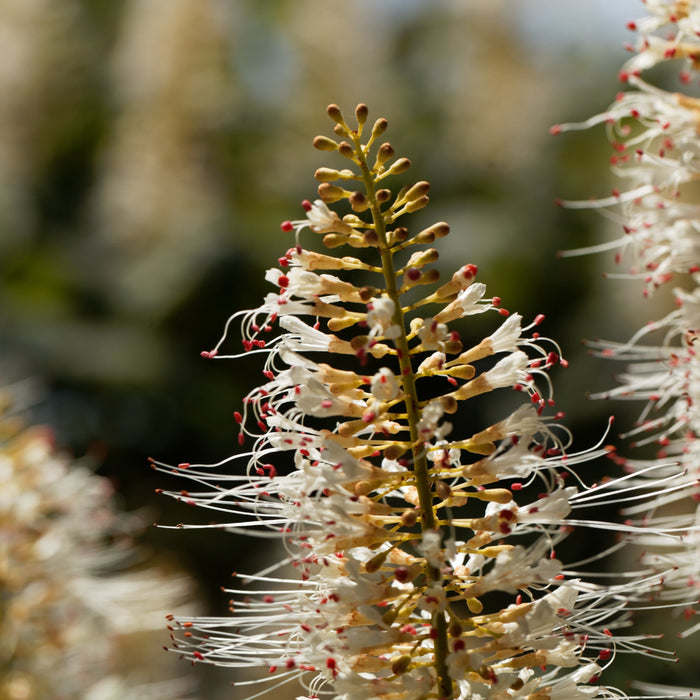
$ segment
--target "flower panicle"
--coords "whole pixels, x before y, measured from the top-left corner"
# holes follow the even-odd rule
[[[628,269],[607,276],[641,281],[643,295],[665,294],[671,309],[663,318],[649,321],[626,342],[596,341],[587,343],[593,354],[625,363],[626,368],[616,375],[616,387],[593,394],[593,398],[612,398],[638,401],[643,405],[635,424],[620,436],[630,440],[630,448],[656,446],[656,455],[650,459],[629,459],[614,455],[615,461],[633,476],[640,488],[663,475],[667,480],[651,504],[625,504],[624,513],[633,527],[651,527],[653,532],[635,534],[633,539],[646,549],[640,564],[653,571],[666,572],[664,586],[653,593],[659,602],[674,601],[689,621],[697,614],[697,586],[692,583],[698,579],[700,474],[698,467],[700,424],[700,367],[696,350],[700,322],[700,213],[696,191],[700,172],[697,155],[700,144],[700,101],[687,87],[700,69],[700,2],[696,0],[649,0],[646,4],[647,16],[628,25],[639,36],[636,44],[628,48],[635,54],[625,64],[620,75],[628,87],[605,112],[580,123],[553,126],[554,133],[605,124],[612,151],[609,164],[620,185],[609,196],[584,202],[561,202],[572,208],[597,208],[619,226],[619,237],[597,245],[563,254],[613,252],[616,266],[625,263]],[[673,61],[681,66],[677,92],[654,85],[648,71],[659,64]],[[659,530],[676,526],[685,536],[673,546],[666,537],[659,537]],[[700,631],[700,624],[689,624],[681,637]]]
[[[189,476],[195,488],[166,494],[222,514],[221,521],[210,526],[278,541],[284,552],[275,564],[230,589],[232,618],[173,619],[173,647],[190,659],[244,669],[256,664],[266,671],[263,688],[297,681],[311,698],[323,695],[346,700],[371,697],[568,699],[614,695],[596,683],[617,653],[634,652],[644,646],[631,636],[614,633],[624,612],[623,595],[566,574],[554,549],[568,534],[567,518],[583,485],[565,484],[577,464],[609,452],[606,445],[567,455],[571,439],[555,407],[548,370],[566,363],[557,344],[540,335],[541,315],[529,324],[503,308],[499,297],[488,297],[475,264],[467,263],[441,283],[434,243],[449,234],[449,226],[441,221],[412,235],[403,218],[428,205],[429,184],[421,180],[390,190],[392,176],[404,176],[411,163],[382,138],[388,126],[385,118],[369,123],[366,105],[358,105],[352,127],[336,105],[328,106],[334,137],[316,136],[314,147],[342,159],[343,168],[318,168],[318,199],[303,202],[306,218],[282,223],[283,232],[294,234],[294,244],[264,276],[275,288],[258,308],[231,315],[221,340],[206,356],[219,357],[233,323],[240,322],[244,354],[262,354],[264,382],[248,394],[235,417],[242,451],[215,465],[151,463],[157,469]],[[453,436],[453,424],[467,412],[476,417],[487,394],[500,389],[513,390],[523,401],[501,420],[486,426],[477,418],[462,436]],[[487,312],[494,316],[494,332],[475,344],[464,344],[456,323]],[[307,231],[321,236],[324,253],[302,247]],[[494,604],[490,595],[499,590],[509,603]],[[341,256],[344,245],[357,252]],[[240,461],[236,474],[227,469]]]

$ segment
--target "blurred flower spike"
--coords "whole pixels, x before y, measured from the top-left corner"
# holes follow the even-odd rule
[[[632,447],[657,445],[656,460],[627,460],[623,465],[643,482],[651,465],[677,460],[682,466],[672,488],[664,489],[650,510],[649,505],[629,507],[625,514],[652,528],[661,523],[673,521],[676,527],[685,529],[682,547],[670,547],[671,542],[650,535],[641,537],[646,553],[642,562],[653,570],[672,569],[657,597],[676,604],[689,622],[697,612],[700,565],[700,467],[700,380],[697,342],[700,326],[700,207],[698,203],[700,101],[685,86],[698,79],[700,48],[700,2],[696,0],[646,2],[647,16],[627,26],[639,36],[635,44],[628,47],[634,54],[623,67],[619,77],[631,88],[619,94],[610,109],[580,124],[562,124],[551,129],[556,133],[605,124],[612,148],[611,165],[614,175],[628,185],[614,189],[610,197],[561,203],[568,207],[598,209],[619,226],[619,237],[589,248],[567,251],[564,255],[614,251],[615,264],[628,264],[626,272],[607,275],[641,282],[643,296],[654,294],[660,303],[665,295],[669,312],[659,320],[648,321],[626,342],[597,341],[589,344],[595,354],[628,363],[626,370],[616,375],[618,386],[593,397],[641,401],[644,405],[636,425],[623,436],[633,439]],[[642,79],[643,72],[662,63],[679,62],[680,92],[669,92]],[[700,622],[689,623],[681,637],[700,631]],[[684,286],[669,290],[671,282]],[[668,467],[669,480],[675,468]]]
[[[335,104],[328,107],[335,137],[316,136],[315,148],[338,155],[346,167],[317,169],[318,199],[303,203],[307,218],[282,223],[282,231],[295,234],[294,244],[265,277],[275,288],[257,309],[237,312],[229,319],[222,340],[204,356],[217,358],[259,354],[265,358],[263,384],[249,393],[237,418],[243,451],[216,465],[152,463],[157,470],[189,476],[198,490],[165,492],[229,517],[211,526],[281,542],[285,552],[278,563],[255,575],[236,575],[242,584],[227,591],[232,595],[232,617],[173,619],[173,648],[191,660],[238,668],[263,667],[264,679],[254,681],[250,697],[259,697],[288,683],[299,684],[306,698],[329,697],[345,700],[444,698],[558,700],[626,696],[598,682],[619,651],[664,656],[646,647],[643,637],[614,632],[626,623],[625,609],[661,583],[662,575],[626,576],[616,585],[595,584],[564,568],[554,551],[573,526],[615,528],[613,524],[566,518],[574,508],[598,501],[610,503],[628,491],[623,480],[593,487],[564,485],[576,465],[609,452],[605,446],[567,455],[570,437],[555,412],[548,370],[563,362],[558,346],[538,333],[542,315],[529,324],[501,307],[499,297],[489,297],[473,263],[466,263],[440,285],[433,243],[450,232],[442,221],[411,235],[403,220],[428,204],[429,183],[420,180],[392,192],[385,183],[391,176],[404,173],[411,164],[382,139],[388,121],[368,122],[367,106],[359,104],[352,127]],[[494,424],[481,424],[480,398],[496,390],[511,391],[514,409]],[[479,314],[491,314],[494,332],[472,345],[463,344],[455,322]],[[241,324],[243,352],[225,356],[221,351],[232,325]],[[305,249],[301,241],[316,234],[328,252]],[[662,488],[651,478],[633,497]],[[329,254],[345,246],[358,251],[357,256]],[[244,463],[237,474],[226,469],[240,460]],[[330,207],[337,203],[348,212],[342,216]]]

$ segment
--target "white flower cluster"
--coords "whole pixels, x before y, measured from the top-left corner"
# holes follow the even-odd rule
[[[637,399],[645,404],[636,426],[625,435],[634,439],[636,445],[657,444],[657,460],[628,460],[627,468],[638,473],[637,483],[643,486],[648,479],[664,476],[667,485],[661,489],[651,510],[647,506],[629,506],[625,511],[632,524],[643,528],[672,524],[683,537],[683,546],[648,532],[635,537],[647,549],[642,562],[653,571],[666,571],[665,586],[656,593],[663,602],[684,608],[685,616],[691,620],[696,611],[700,573],[699,483],[700,473],[700,365],[697,342],[700,325],[700,209],[696,191],[700,170],[700,100],[681,91],[670,92],[643,81],[642,72],[663,62],[681,60],[680,82],[682,86],[697,78],[700,52],[700,2],[696,0],[646,0],[647,17],[628,25],[639,34],[637,43],[629,48],[636,53],[624,66],[621,76],[632,89],[620,94],[609,110],[583,123],[553,127],[556,132],[605,124],[613,150],[612,169],[628,185],[605,199],[563,203],[574,208],[601,208],[622,227],[619,239],[568,254],[615,250],[615,262],[628,261],[628,272],[619,276],[643,281],[645,296],[675,280],[684,286],[673,290],[668,306],[675,309],[660,320],[647,322],[627,343],[603,342],[590,343],[600,355],[626,362],[626,370],[617,375],[617,387],[595,396]],[[683,636],[700,630],[700,623],[690,624]]]

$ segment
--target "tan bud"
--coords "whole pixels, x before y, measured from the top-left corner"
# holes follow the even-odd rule
[[[401,243],[407,240],[409,233],[407,228],[403,227],[397,227],[397,228],[389,232],[388,235],[390,245],[394,245],[397,243]]]
[[[349,134],[348,130],[341,124],[336,124],[333,129],[334,133],[339,136],[344,137],[348,136]]]
[[[313,140],[313,146],[317,149],[323,151],[333,151],[338,148],[338,144],[333,140],[327,137],[322,135],[317,135]]]
[[[355,110],[355,114],[358,125],[362,125],[366,122],[368,114],[368,109],[367,104],[361,103],[356,106]]]
[[[339,153],[343,156],[349,159],[354,159],[354,151],[352,146],[347,142],[343,140],[338,146]]]
[[[384,118],[380,118],[374,123],[372,131],[371,138],[373,140],[375,139],[385,132],[388,126],[388,121]]]
[[[318,187],[318,193],[320,198],[326,203],[333,203],[342,199],[346,196],[346,191],[339,187],[323,181]]]
[[[429,202],[429,197],[424,196],[412,201],[407,202],[405,206],[405,212],[411,213],[419,210],[425,207]]]
[[[349,236],[343,234],[329,233],[324,236],[322,240],[324,245],[328,248],[336,248],[346,244],[348,242]]]
[[[408,509],[402,513],[401,518],[401,522],[403,526],[407,527],[411,527],[417,523],[418,517],[418,511],[415,509]]]
[[[365,563],[365,570],[369,573],[374,573],[379,570],[384,563],[389,552],[389,550],[384,550],[386,551],[381,552],[373,557]]]
[[[350,194],[349,198],[349,202],[354,212],[362,212],[366,210],[369,205],[368,201],[365,195],[362,192],[356,191]]]
[[[449,485],[443,481],[439,480],[435,482],[435,493],[440,500],[444,501],[448,499],[451,495],[452,491]]]
[[[455,413],[458,408],[458,402],[454,397],[450,396],[445,396],[441,398],[441,402],[446,413],[451,414]]]
[[[400,443],[394,443],[384,450],[383,454],[387,459],[392,461],[397,459],[407,452],[408,448],[408,445]]]
[[[470,611],[475,614],[480,614],[483,610],[483,604],[476,598],[467,598],[467,605]]]
[[[365,286],[360,289],[359,292],[360,299],[365,303],[369,302],[373,298],[379,294],[379,290],[377,288],[370,286]]]
[[[389,160],[394,156],[394,150],[390,143],[386,142],[387,143],[382,144],[378,150],[376,158],[376,166],[382,165]]]
[[[386,174],[395,175],[400,174],[408,170],[411,164],[410,159],[403,157],[398,159],[387,169]]]
[[[396,675],[401,675],[407,672],[409,668],[411,662],[411,658],[409,655],[405,655],[392,662],[391,672]]]
[[[391,191],[388,189],[381,189],[376,192],[376,198],[378,203],[382,204],[390,200],[392,195]]]
[[[459,621],[454,621],[449,625],[448,630],[449,635],[454,638],[458,638],[462,635],[463,631],[463,627]]]
[[[340,108],[335,104],[330,104],[327,108],[327,113],[330,118],[334,121],[339,124],[343,124],[344,120]]]
[[[463,345],[460,340],[455,339],[444,342],[444,352],[447,354],[457,354],[461,353],[463,349]]]
[[[330,182],[336,180],[340,178],[340,172],[337,170],[325,167],[320,167],[322,168],[318,168],[314,174],[315,179],[321,182]]]
[[[379,242],[379,239],[377,234],[373,229],[369,229],[364,232],[363,237],[364,242],[369,246],[377,246]]]
[[[426,181],[420,181],[415,184],[404,194],[404,198],[408,201],[416,200],[423,197],[429,192],[430,188],[430,184]]]
[[[454,377],[462,379],[468,380],[473,378],[475,374],[475,368],[471,365],[460,365],[462,366],[455,367],[450,370],[449,374]]]

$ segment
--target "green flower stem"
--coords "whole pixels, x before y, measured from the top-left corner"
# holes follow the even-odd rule
[[[358,135],[353,133],[354,149],[361,172],[374,225],[374,230],[378,238],[387,295],[395,303],[394,322],[401,330],[399,337],[395,339],[399,361],[412,449],[413,465],[421,512],[420,517],[422,532],[438,530],[438,524],[433,507],[433,496],[431,490],[426,453],[418,429],[421,414],[416,385],[416,377],[412,366],[403,312],[401,306],[392,251],[388,244],[385,222],[376,194],[375,182],[372,176]],[[448,673],[446,660],[448,655],[447,622],[443,612],[435,611],[430,622],[436,634],[434,641],[435,657],[434,664],[438,678],[439,696],[441,700],[453,700],[452,680]],[[428,566],[427,575],[432,583],[442,584],[442,573],[439,568]]]

